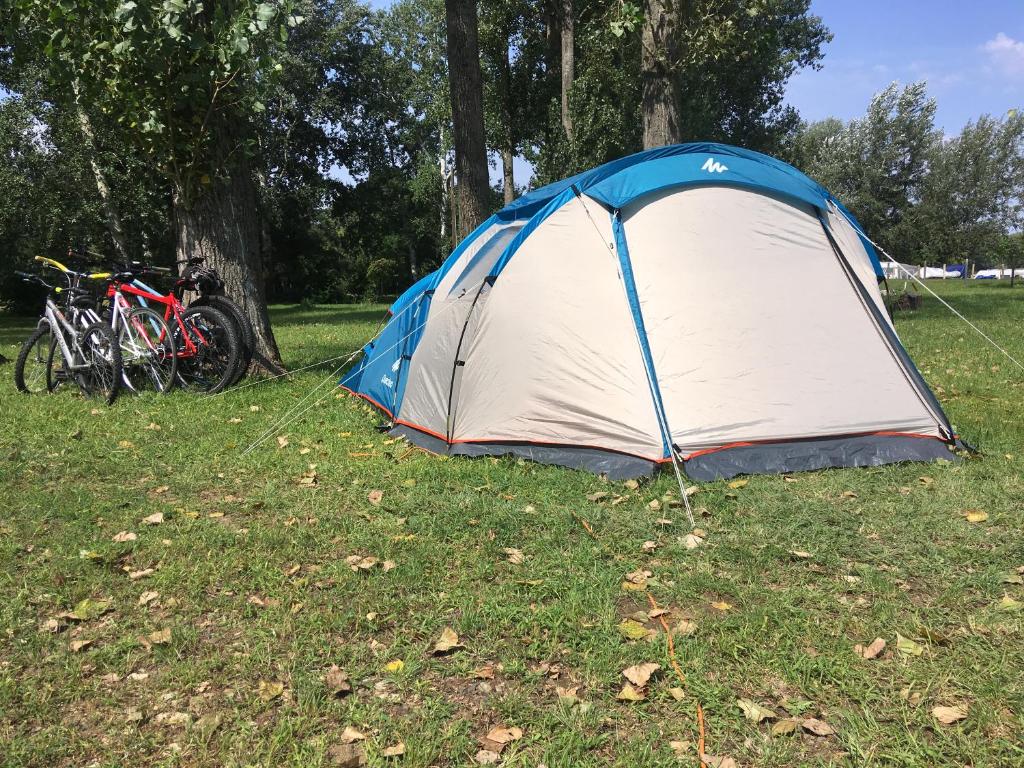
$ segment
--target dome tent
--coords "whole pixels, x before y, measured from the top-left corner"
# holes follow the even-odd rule
[[[391,433],[437,453],[472,456],[510,454],[624,478],[645,475],[675,456],[692,479],[949,458],[956,439],[947,417],[898,340],[878,289],[880,261],[853,218],[828,191],[785,163],[761,154],[720,144],[700,143],[658,148],[620,159],[525,195],[496,213],[466,238],[437,271],[417,283],[393,305],[391,320],[340,384],[383,410],[392,419]]]

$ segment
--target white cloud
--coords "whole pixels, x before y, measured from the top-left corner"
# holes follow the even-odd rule
[[[983,49],[988,55],[991,61],[1005,73],[1009,75],[1024,75],[1024,41],[1015,40],[1004,33],[1000,31],[995,37],[984,44]]]

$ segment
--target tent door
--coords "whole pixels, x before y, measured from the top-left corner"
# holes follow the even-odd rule
[[[447,411],[446,434],[448,442],[452,441],[454,435],[463,375],[466,363],[465,358],[472,345],[473,340],[479,327],[480,319],[493,284],[493,279],[487,278],[481,284],[470,308],[459,339],[453,364]]]

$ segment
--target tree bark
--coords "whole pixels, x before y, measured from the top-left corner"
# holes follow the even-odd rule
[[[490,189],[485,137],[482,79],[479,56],[477,0],[446,0],[448,72],[454,130],[453,134],[458,178],[455,191],[458,202],[458,229],[454,234],[459,242],[485,219],[490,208]]]
[[[506,35],[502,54],[501,87],[503,134],[503,145],[500,151],[502,162],[504,203],[508,206],[515,198],[514,169],[513,162],[515,151],[515,140],[513,122],[511,70],[510,55],[510,47]]]
[[[573,126],[569,98],[575,76],[574,57],[574,12],[572,0],[562,0],[561,19],[561,118],[566,137],[571,142],[573,138]]]
[[[104,211],[108,232],[120,259],[126,262],[129,261],[128,245],[118,207],[113,197],[104,172],[98,160],[95,136],[90,119],[79,99],[79,88],[77,81],[72,85],[75,98],[75,107],[79,125],[87,151],[91,168]]]
[[[218,140],[220,159],[216,166],[223,169],[223,176],[212,180],[196,195],[179,187],[174,190],[172,206],[177,258],[183,260],[196,256],[204,257],[208,265],[216,269],[225,284],[225,294],[237,303],[249,320],[255,333],[256,347],[252,366],[256,369],[274,373],[283,372],[280,355],[271,326],[266,301],[261,247],[262,225],[257,189],[250,167],[242,156],[228,161],[237,144],[228,126],[221,126],[219,130]]]
[[[680,101],[676,77],[676,69],[679,59],[678,40],[680,9],[685,0],[644,0],[644,20],[641,43],[642,112],[643,120],[643,148],[647,149],[677,143],[681,140],[679,107]]]

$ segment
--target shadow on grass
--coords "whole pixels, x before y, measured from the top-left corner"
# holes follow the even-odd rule
[[[291,326],[312,323],[320,323],[346,325],[363,323],[375,325],[385,318],[387,307],[383,305],[332,305],[320,307],[305,307],[301,305],[293,305],[288,307],[276,307],[271,309],[271,318],[273,323],[283,326]]]

